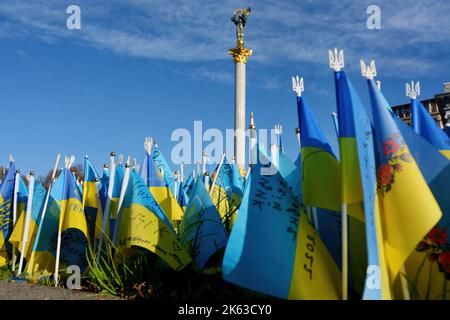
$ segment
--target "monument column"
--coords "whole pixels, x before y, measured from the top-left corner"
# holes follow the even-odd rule
[[[246,98],[246,65],[248,57],[252,55],[252,51],[244,47],[244,29],[247,19],[252,9],[248,8],[246,9],[239,9],[235,11],[231,19],[236,25],[237,44],[235,48],[229,50],[229,54],[233,56],[235,67],[235,115],[234,128],[235,132],[234,139],[234,153],[237,164],[241,172],[245,174],[245,161],[246,155],[245,140],[246,112],[245,108]]]

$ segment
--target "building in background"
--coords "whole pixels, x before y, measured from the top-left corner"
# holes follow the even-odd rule
[[[439,94],[435,94],[434,98],[423,100],[421,102],[428,110],[428,111],[434,118],[439,126],[443,129],[447,122],[450,123],[450,82],[446,82],[448,83],[444,83],[444,92]],[[411,106],[409,102],[408,104],[398,105],[392,107],[393,111],[403,120],[411,126]]]

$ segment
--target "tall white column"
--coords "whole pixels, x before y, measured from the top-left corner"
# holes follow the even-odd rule
[[[245,147],[245,130],[246,122],[245,124],[246,112],[245,108],[246,96],[246,65],[248,57],[252,55],[252,51],[244,47],[244,28],[251,11],[251,7],[246,9],[239,9],[235,10],[231,19],[236,26],[236,47],[229,50],[229,54],[233,56],[235,67],[235,111],[234,156],[237,164],[242,174],[245,175],[246,148]]]
[[[239,168],[245,168],[246,155],[245,142],[246,97],[246,66],[244,62],[236,62],[235,65],[235,131],[234,148],[234,152],[237,164]]]

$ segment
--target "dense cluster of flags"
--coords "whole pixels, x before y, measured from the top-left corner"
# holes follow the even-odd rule
[[[176,271],[192,264],[199,273],[222,273],[224,280],[252,290],[285,299],[347,299],[349,293],[367,299],[447,299],[450,288],[450,248],[448,230],[450,219],[450,137],[436,123],[417,99],[418,84],[407,85],[412,107],[412,128],[405,124],[394,114],[374,79],[376,75],[375,63],[360,65],[367,82],[371,106],[366,109],[345,72],[343,52],[330,52],[330,66],[334,71],[337,111],[333,118],[339,142],[339,154],[334,153],[303,94],[303,78],[293,78],[293,89],[297,95],[299,154],[294,162],[283,152],[280,129],[278,143],[270,147],[270,158],[262,146],[252,142],[252,155],[257,158],[248,169],[244,178],[239,167],[224,155],[211,175],[204,170],[192,171],[186,179],[182,170],[173,172],[157,145],[150,137],[144,141],[145,157],[140,168],[112,154],[100,177],[87,157],[84,161],[84,178],[80,183],[70,170],[75,158],[66,156],[64,169],[58,170],[59,155],[47,190],[35,180],[33,174],[28,175],[28,188],[12,160],[0,187],[0,264],[10,264],[13,271],[31,278],[53,275],[56,280],[63,266],[76,265],[86,271],[88,247],[100,258],[109,243],[118,248],[141,247],[153,252]],[[275,166],[276,170],[268,175],[264,169]]]

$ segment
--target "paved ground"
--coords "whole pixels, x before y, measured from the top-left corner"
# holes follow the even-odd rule
[[[0,300],[117,300],[118,298],[113,296],[100,294],[94,294],[76,290],[63,289],[36,285],[27,283],[10,282],[2,280],[0,280]]]

